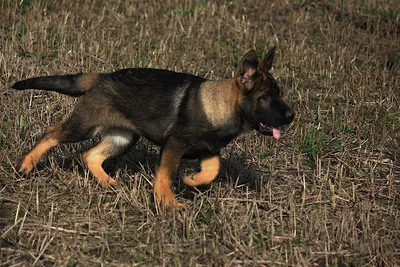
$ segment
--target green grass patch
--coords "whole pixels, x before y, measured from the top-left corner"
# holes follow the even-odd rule
[[[321,150],[323,147],[325,143],[325,138],[326,134],[322,131],[318,130],[315,126],[311,128],[310,129],[306,134],[302,144],[302,150],[304,154],[308,157],[313,160],[315,160],[318,154]]]

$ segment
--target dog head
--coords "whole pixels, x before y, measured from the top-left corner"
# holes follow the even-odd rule
[[[280,127],[291,123],[295,115],[292,109],[285,103],[281,97],[280,89],[277,82],[269,72],[273,64],[275,53],[275,46],[266,55],[263,60],[259,62],[255,51],[251,50],[244,56],[240,63],[238,73],[235,79],[236,84],[240,91],[239,98],[239,108],[243,116],[247,122],[252,128],[265,135],[271,135],[276,139],[280,139]]]

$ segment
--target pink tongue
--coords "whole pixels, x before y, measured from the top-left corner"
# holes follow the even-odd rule
[[[274,128],[272,130],[273,137],[278,140],[280,137],[280,131],[278,129]]]

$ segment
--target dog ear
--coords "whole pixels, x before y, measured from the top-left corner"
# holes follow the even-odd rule
[[[276,47],[275,45],[265,56],[263,61],[261,62],[260,63],[259,69],[265,73],[270,71],[273,65],[275,55]]]
[[[255,77],[254,77],[257,70],[258,64],[258,60],[256,52],[253,50],[251,50],[243,57],[240,63],[237,78],[237,80],[241,89],[245,92],[247,92],[251,90],[254,86],[255,82]]]

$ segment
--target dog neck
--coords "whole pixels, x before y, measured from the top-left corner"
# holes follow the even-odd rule
[[[234,79],[224,79],[226,80],[214,81],[207,81],[202,84],[200,88],[200,93],[202,105],[207,118],[213,128],[218,129],[235,124],[239,124],[238,126],[240,127],[241,122],[236,119],[238,118],[236,115],[238,103],[239,96],[239,92],[235,86]]]

